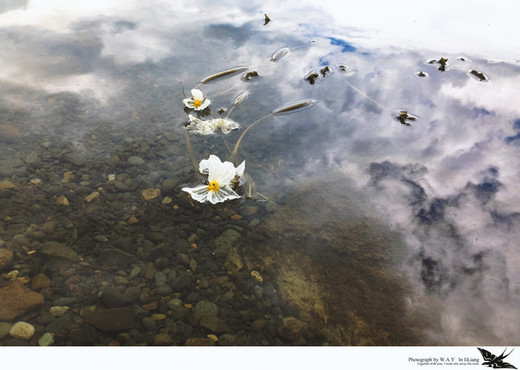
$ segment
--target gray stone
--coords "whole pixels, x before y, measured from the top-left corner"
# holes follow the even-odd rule
[[[229,326],[221,319],[215,316],[209,315],[205,315],[201,318],[200,325],[200,326],[210,330],[211,331],[215,333],[222,333],[229,332],[230,330]]]
[[[161,186],[161,193],[164,194],[170,194],[175,192],[177,187],[179,184],[179,180],[171,178],[167,178],[169,179],[164,180]]]
[[[164,284],[162,285],[161,285],[156,288],[157,294],[161,295],[162,296],[166,296],[172,293],[172,289],[169,285],[165,284]]]
[[[131,311],[129,308],[118,308],[98,309],[86,308],[82,311],[85,322],[103,331],[119,331],[132,328],[133,326],[133,319]]]
[[[57,242],[53,241],[49,241],[44,244],[42,248],[42,253],[46,254],[50,256],[64,258],[70,260],[77,260],[78,258],[77,253],[71,248],[62,243]]]
[[[67,313],[62,316],[49,323],[46,328],[47,331],[57,333],[65,333],[69,331],[71,323],[72,322],[71,317],[69,313]]]
[[[8,334],[10,329],[12,326],[12,324],[7,322],[0,322],[0,340],[2,340]]]
[[[142,272],[142,268],[138,265],[134,265],[128,277],[129,280],[132,280],[139,276]]]
[[[129,264],[135,261],[135,256],[131,254],[116,248],[107,248],[102,251],[99,258],[101,264],[117,266]]]
[[[173,340],[171,336],[167,334],[158,334],[154,336],[154,345],[160,346],[164,346],[171,345],[173,342]]]
[[[101,303],[105,306],[111,308],[117,307],[121,307],[127,305],[131,300],[112,286],[108,286],[102,290],[99,296]]]
[[[49,346],[53,344],[54,343],[54,339],[53,335],[49,332],[45,332],[39,340],[38,343],[39,346]]]
[[[135,156],[130,156],[128,159],[128,163],[133,166],[142,166],[145,164],[145,160],[139,157]]]
[[[222,346],[232,346],[236,344],[237,339],[236,335],[228,333],[226,333],[219,337],[219,339],[218,344]]]
[[[148,331],[155,331],[156,329],[156,325],[155,320],[150,317],[144,317],[142,320],[143,327]]]
[[[8,269],[11,265],[13,261],[13,252],[7,249],[0,249],[0,271],[2,271]]]
[[[240,233],[232,229],[227,229],[219,236],[215,239],[216,249],[215,251],[217,255],[223,256],[227,255],[233,246],[234,242],[241,237]]]
[[[159,272],[161,271],[155,273],[155,282],[156,286],[158,286],[163,285],[167,283],[167,275],[163,272]]]
[[[209,316],[217,316],[218,312],[218,308],[216,304],[213,303],[206,300],[201,300],[203,301],[199,301],[195,306],[194,311],[195,318],[200,321],[202,317],[206,315]]]

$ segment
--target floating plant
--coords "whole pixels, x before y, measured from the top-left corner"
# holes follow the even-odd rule
[[[219,78],[233,75],[237,73],[242,72],[248,69],[249,68],[244,66],[240,66],[238,67],[232,68],[227,70],[216,73],[206,77],[201,80],[200,84],[204,84]]]
[[[331,72],[331,70],[328,65],[320,68],[317,68],[308,73],[304,78],[307,81],[312,85],[314,85],[317,80],[326,76],[327,73]]]
[[[476,70],[471,70],[467,72],[468,75],[474,79],[480,82],[489,82],[489,80],[487,76],[483,73]]]
[[[411,123],[416,121],[419,118],[408,113],[408,111],[404,110],[397,110],[393,115],[394,119],[401,123],[403,125],[407,126],[411,126]]]
[[[264,13],[264,26],[268,24],[271,20],[266,13],[265,15]]]
[[[428,60],[428,64],[439,64],[438,70],[442,72],[446,71],[448,59],[442,57],[438,60],[433,59],[429,61]]]
[[[287,56],[290,51],[290,49],[286,47],[284,47],[273,54],[270,59],[271,61],[275,62],[282,59]]]
[[[245,73],[242,78],[247,81],[248,81],[255,77],[258,77],[259,75],[257,71],[251,71],[246,73]]]
[[[421,71],[419,71],[414,74],[418,77],[423,78],[429,77],[429,74],[427,72]]]

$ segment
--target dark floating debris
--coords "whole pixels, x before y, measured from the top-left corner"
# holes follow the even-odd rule
[[[411,123],[416,121],[418,118],[408,113],[408,111],[404,110],[397,110],[393,115],[394,119],[401,123],[403,125],[407,126],[411,126]]]
[[[461,62],[470,62],[472,61],[465,57],[460,56],[462,57],[458,57],[457,60]]]
[[[307,75],[304,79],[310,83],[312,85],[316,84],[315,83],[315,80],[319,78],[319,74],[315,72],[311,72],[311,73]]]
[[[478,81],[483,82],[488,82],[489,80],[487,76],[483,73],[476,70],[470,70],[469,72],[468,70],[468,75]]]
[[[419,71],[414,74],[418,77],[423,78],[429,77],[429,74],[427,72],[421,71]]]
[[[304,79],[310,83],[312,85],[314,85],[316,81],[317,80],[326,76],[327,73],[331,72],[331,69],[327,66],[323,66],[325,67],[315,69],[313,70],[304,77]]]
[[[428,60],[428,64],[439,64],[438,70],[442,72],[446,71],[447,63],[448,59],[442,57],[438,60],[433,59],[429,61]]]
[[[346,74],[347,76],[351,76],[355,74],[355,72],[352,68],[345,64],[338,64],[334,66],[336,70]]]
[[[227,110],[227,108],[223,107],[219,107],[218,110],[218,114],[220,115],[224,114]]]
[[[266,13],[265,15],[264,13],[264,25],[267,25],[271,20]]]
[[[252,71],[245,73],[242,78],[248,81],[255,77],[258,77],[259,75],[257,71]]]
[[[289,53],[290,49],[286,47],[284,47],[276,52],[272,55],[270,60],[274,62],[275,62],[285,57]]]
[[[299,100],[293,103],[288,104],[278,108],[273,111],[274,116],[275,115],[279,114],[283,114],[295,112],[311,106],[316,103],[316,100],[310,99],[306,99],[308,100]]]
[[[236,73],[241,72],[247,69],[248,69],[248,67],[240,66],[242,67],[237,67],[233,68],[208,76],[201,80],[202,85],[203,84],[219,78],[235,74]]]

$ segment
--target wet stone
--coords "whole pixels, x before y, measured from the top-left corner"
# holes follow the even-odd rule
[[[104,306],[109,308],[120,307],[124,306],[130,303],[130,299],[112,286],[108,286],[102,290],[99,297],[101,302]]]
[[[155,331],[156,329],[156,325],[155,320],[150,317],[144,317],[142,320],[143,327],[148,331]]]
[[[210,330],[211,331],[215,333],[222,333],[229,332],[230,330],[229,326],[221,319],[215,316],[209,315],[205,315],[201,317],[200,326]]]
[[[198,302],[195,306],[194,310],[194,314],[196,319],[199,320],[204,316],[217,316],[218,312],[218,308],[216,304],[213,303],[206,300],[203,300]]]
[[[298,338],[301,334],[303,328],[303,324],[295,317],[288,317],[284,318],[278,330],[278,333],[281,338],[289,340],[294,340]]]
[[[95,328],[90,325],[85,325],[80,328],[71,330],[70,337],[73,343],[77,345],[91,345],[95,343],[97,338],[97,333]]]
[[[227,333],[220,336],[218,344],[222,346],[231,346],[236,345],[237,339],[236,335],[228,333]]]
[[[55,257],[59,257],[72,260],[77,260],[78,257],[75,251],[71,248],[61,243],[53,241],[45,243],[42,248],[42,253]]]
[[[43,336],[39,339],[38,344],[40,346],[49,346],[53,344],[54,342],[54,338],[52,334],[53,333],[47,332],[42,335]]]
[[[126,308],[120,308],[96,309],[86,308],[82,311],[85,322],[103,331],[119,331],[132,328],[133,326],[133,318],[130,309]]]
[[[167,346],[173,344],[173,340],[171,336],[167,334],[158,334],[154,336],[154,340],[153,341],[154,345],[161,346]]]
[[[36,309],[44,303],[44,299],[42,295],[33,291],[26,287],[25,287],[23,283],[17,280],[11,280],[7,286],[0,288],[0,320],[10,321],[20,316],[29,311]]]
[[[0,124],[0,142],[4,142],[9,143],[14,141],[18,138],[19,134],[19,130],[15,127],[10,125],[4,124]]]
[[[230,251],[233,246],[233,243],[241,237],[240,233],[232,229],[226,229],[222,234],[215,239],[216,249],[215,251],[217,255],[226,255]]]
[[[209,338],[205,337],[207,338],[189,338],[185,341],[185,345],[188,346],[213,346],[215,343],[213,339]]]
[[[179,182],[177,179],[168,178],[162,182],[161,188],[161,192],[164,194],[170,194],[175,192]]]
[[[8,335],[9,331],[12,326],[12,324],[7,322],[0,322],[0,340],[1,340]]]
[[[135,256],[131,254],[115,248],[106,248],[100,253],[99,260],[102,264],[119,266],[129,264],[135,261]]]
[[[145,164],[145,160],[139,157],[135,156],[130,156],[128,159],[128,164],[130,164],[132,166],[142,166]]]
[[[11,336],[18,339],[27,340],[31,339],[32,337],[35,333],[35,327],[29,323],[21,321],[17,322],[10,328],[9,333]]]
[[[0,271],[4,271],[10,267],[13,261],[13,254],[10,250],[1,248],[0,251]]]
[[[69,313],[67,313],[57,318],[48,324],[46,328],[47,331],[55,333],[67,333],[69,330],[70,326],[72,322],[71,317]]]

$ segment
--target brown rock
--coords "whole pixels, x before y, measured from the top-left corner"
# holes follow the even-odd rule
[[[299,320],[294,317],[287,317],[283,319],[282,324],[279,328],[278,333],[281,338],[289,340],[294,340],[298,338],[301,334],[303,328],[303,324]]]
[[[39,290],[43,289],[48,288],[51,286],[51,281],[49,277],[42,273],[39,273],[32,278],[31,286],[33,290]]]
[[[10,125],[0,124],[0,142],[13,142],[19,135],[19,130],[13,126]]]
[[[159,188],[150,188],[142,191],[142,196],[145,200],[149,200],[153,199],[157,197],[161,194],[161,192]]]
[[[0,271],[1,271],[10,267],[12,263],[13,259],[13,252],[7,249],[0,249]]]
[[[85,322],[103,331],[119,331],[133,328],[133,318],[130,309],[126,308],[93,309],[87,308],[82,312]]]
[[[44,303],[44,297],[40,294],[31,290],[23,285],[23,283],[17,280],[13,280],[8,283],[8,285],[0,289],[0,320],[5,321],[10,321],[20,316],[29,311],[37,308]]]
[[[2,180],[4,181],[0,181],[0,190],[6,190],[13,189],[15,186],[11,181],[7,180]]]
[[[215,342],[210,338],[187,338],[186,342],[185,343],[186,346],[213,346]]]

